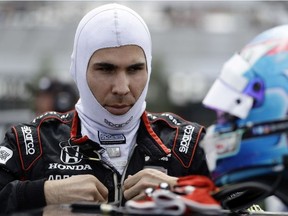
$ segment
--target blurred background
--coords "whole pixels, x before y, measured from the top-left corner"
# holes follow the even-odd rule
[[[168,111],[176,113],[191,121],[195,121],[207,126],[214,122],[215,117],[213,113],[202,106],[201,101],[221,69],[222,64],[254,37],[262,31],[277,25],[288,23],[288,2],[282,1],[127,1],[112,1],[125,4],[138,12],[145,20],[150,28],[153,44],[153,71],[147,100],[148,104],[147,110],[155,112]],[[64,111],[71,108],[77,100],[77,94],[69,73],[70,61],[75,31],[79,21],[85,13],[97,6],[111,1],[0,1],[0,136],[13,123],[30,121],[37,114],[41,113],[45,108],[38,110],[37,105],[46,103],[37,101],[38,96],[46,101],[51,100],[53,104],[48,109],[58,109]],[[38,92],[46,93],[54,90],[53,97],[49,99]],[[55,87],[55,83],[61,83],[60,87]]]

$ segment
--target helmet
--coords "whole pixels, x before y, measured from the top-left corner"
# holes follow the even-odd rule
[[[288,25],[281,25],[265,31],[257,36],[238,53],[234,54],[223,66],[221,73],[211,87],[203,101],[204,106],[214,110],[217,114],[217,122],[209,127],[202,143],[201,143],[207,155],[208,166],[217,185],[229,184],[257,178],[261,176],[276,175],[283,171],[287,165],[288,147],[287,137],[288,127],[288,120],[287,116],[288,108]]]

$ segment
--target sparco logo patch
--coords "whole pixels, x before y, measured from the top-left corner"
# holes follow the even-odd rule
[[[132,121],[133,117],[132,115],[126,122],[118,124],[114,123],[111,122],[106,119],[104,119],[104,122],[111,127],[116,128],[121,128],[127,125]]]
[[[13,156],[13,151],[4,146],[0,146],[0,164],[6,164],[9,159]]]
[[[184,134],[182,138],[180,143],[179,152],[181,152],[187,154],[189,147],[193,132],[195,128],[191,125],[187,125],[184,129]]]
[[[21,128],[23,135],[25,147],[26,152],[25,150],[26,155],[34,155],[35,153],[34,143],[33,139],[32,132],[31,128],[27,126],[25,126],[21,127]]]

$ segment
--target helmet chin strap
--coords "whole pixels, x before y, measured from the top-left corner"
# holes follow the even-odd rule
[[[253,124],[249,122],[242,126],[238,126],[237,124],[232,123],[221,131],[218,131],[219,135],[224,135],[230,133],[234,133],[239,130],[241,135],[240,135],[242,140],[253,138],[262,137],[271,135],[276,134],[288,134],[288,118],[279,120],[267,121]],[[286,156],[283,152],[283,159],[281,164],[277,163],[268,165],[264,165],[252,166],[248,168],[246,167],[242,169],[238,169],[226,174],[222,176],[218,176],[216,182],[218,184],[223,185],[227,183],[240,182],[246,180],[244,179],[260,176],[265,176],[271,173],[278,173],[284,170],[288,170],[288,155]]]
[[[232,178],[235,178],[235,183],[230,183],[220,188],[219,192],[215,193],[213,196],[216,200],[220,201],[223,207],[235,212],[240,212],[246,209],[252,205],[272,195],[277,197],[286,205],[288,205],[288,191],[287,187],[288,171],[288,155],[283,155],[283,164],[259,167],[253,167],[246,169],[234,171],[218,178],[218,183],[228,178],[233,182]],[[222,133],[226,133],[241,129],[244,131],[242,139],[264,136],[280,133],[288,133],[288,118],[279,120],[263,122],[254,124],[248,123],[245,126],[233,128],[229,131],[226,130]],[[244,178],[240,178],[241,175]]]
[[[248,123],[243,127],[244,131],[244,133],[242,137],[242,139],[245,139],[255,137],[264,136],[279,133],[288,132],[288,118],[285,118],[285,119],[269,121],[253,124],[252,123]]]
[[[227,125],[230,124],[229,129],[228,127],[224,127],[223,131],[218,131],[219,134],[230,133],[237,130],[243,130],[244,132],[242,136],[242,139],[246,139],[256,137],[269,135],[274,134],[287,132],[288,134],[288,116],[287,118],[278,120],[268,121],[257,123],[248,122],[244,125],[243,126],[239,126],[234,122],[235,120],[230,121]]]
[[[219,191],[213,194],[213,197],[220,202],[223,208],[228,209],[235,212],[240,212],[246,209],[257,202],[261,201],[270,196],[273,195],[279,198],[283,203],[283,204],[288,205],[288,190],[286,186],[286,182],[287,178],[284,178],[284,171],[280,172],[282,173],[277,173],[277,175],[270,175],[260,176],[256,178],[254,176],[252,181],[248,180],[244,182],[237,183],[225,185],[226,186],[221,187]]]

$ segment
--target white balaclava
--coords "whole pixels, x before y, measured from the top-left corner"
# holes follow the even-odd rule
[[[136,12],[125,6],[114,3],[104,5],[96,8],[85,15],[80,22],[75,35],[73,51],[71,58],[71,63],[70,72],[79,90],[80,98],[76,105],[76,109],[81,121],[81,131],[82,135],[86,135],[94,141],[99,142],[99,133],[112,135],[125,134],[127,144],[129,144],[128,151],[135,140],[141,116],[145,110],[146,106],[145,98],[146,98],[151,71],[151,62],[152,58],[151,53],[152,45],[149,30],[142,18]],[[126,113],[122,115],[114,115],[109,112],[102,106],[99,103],[92,93],[87,83],[86,74],[90,58],[97,50],[105,48],[119,47],[126,45],[136,45],[143,49],[145,55],[148,73],[148,79],[143,91],[134,106]],[[127,152],[125,148],[123,151]]]

